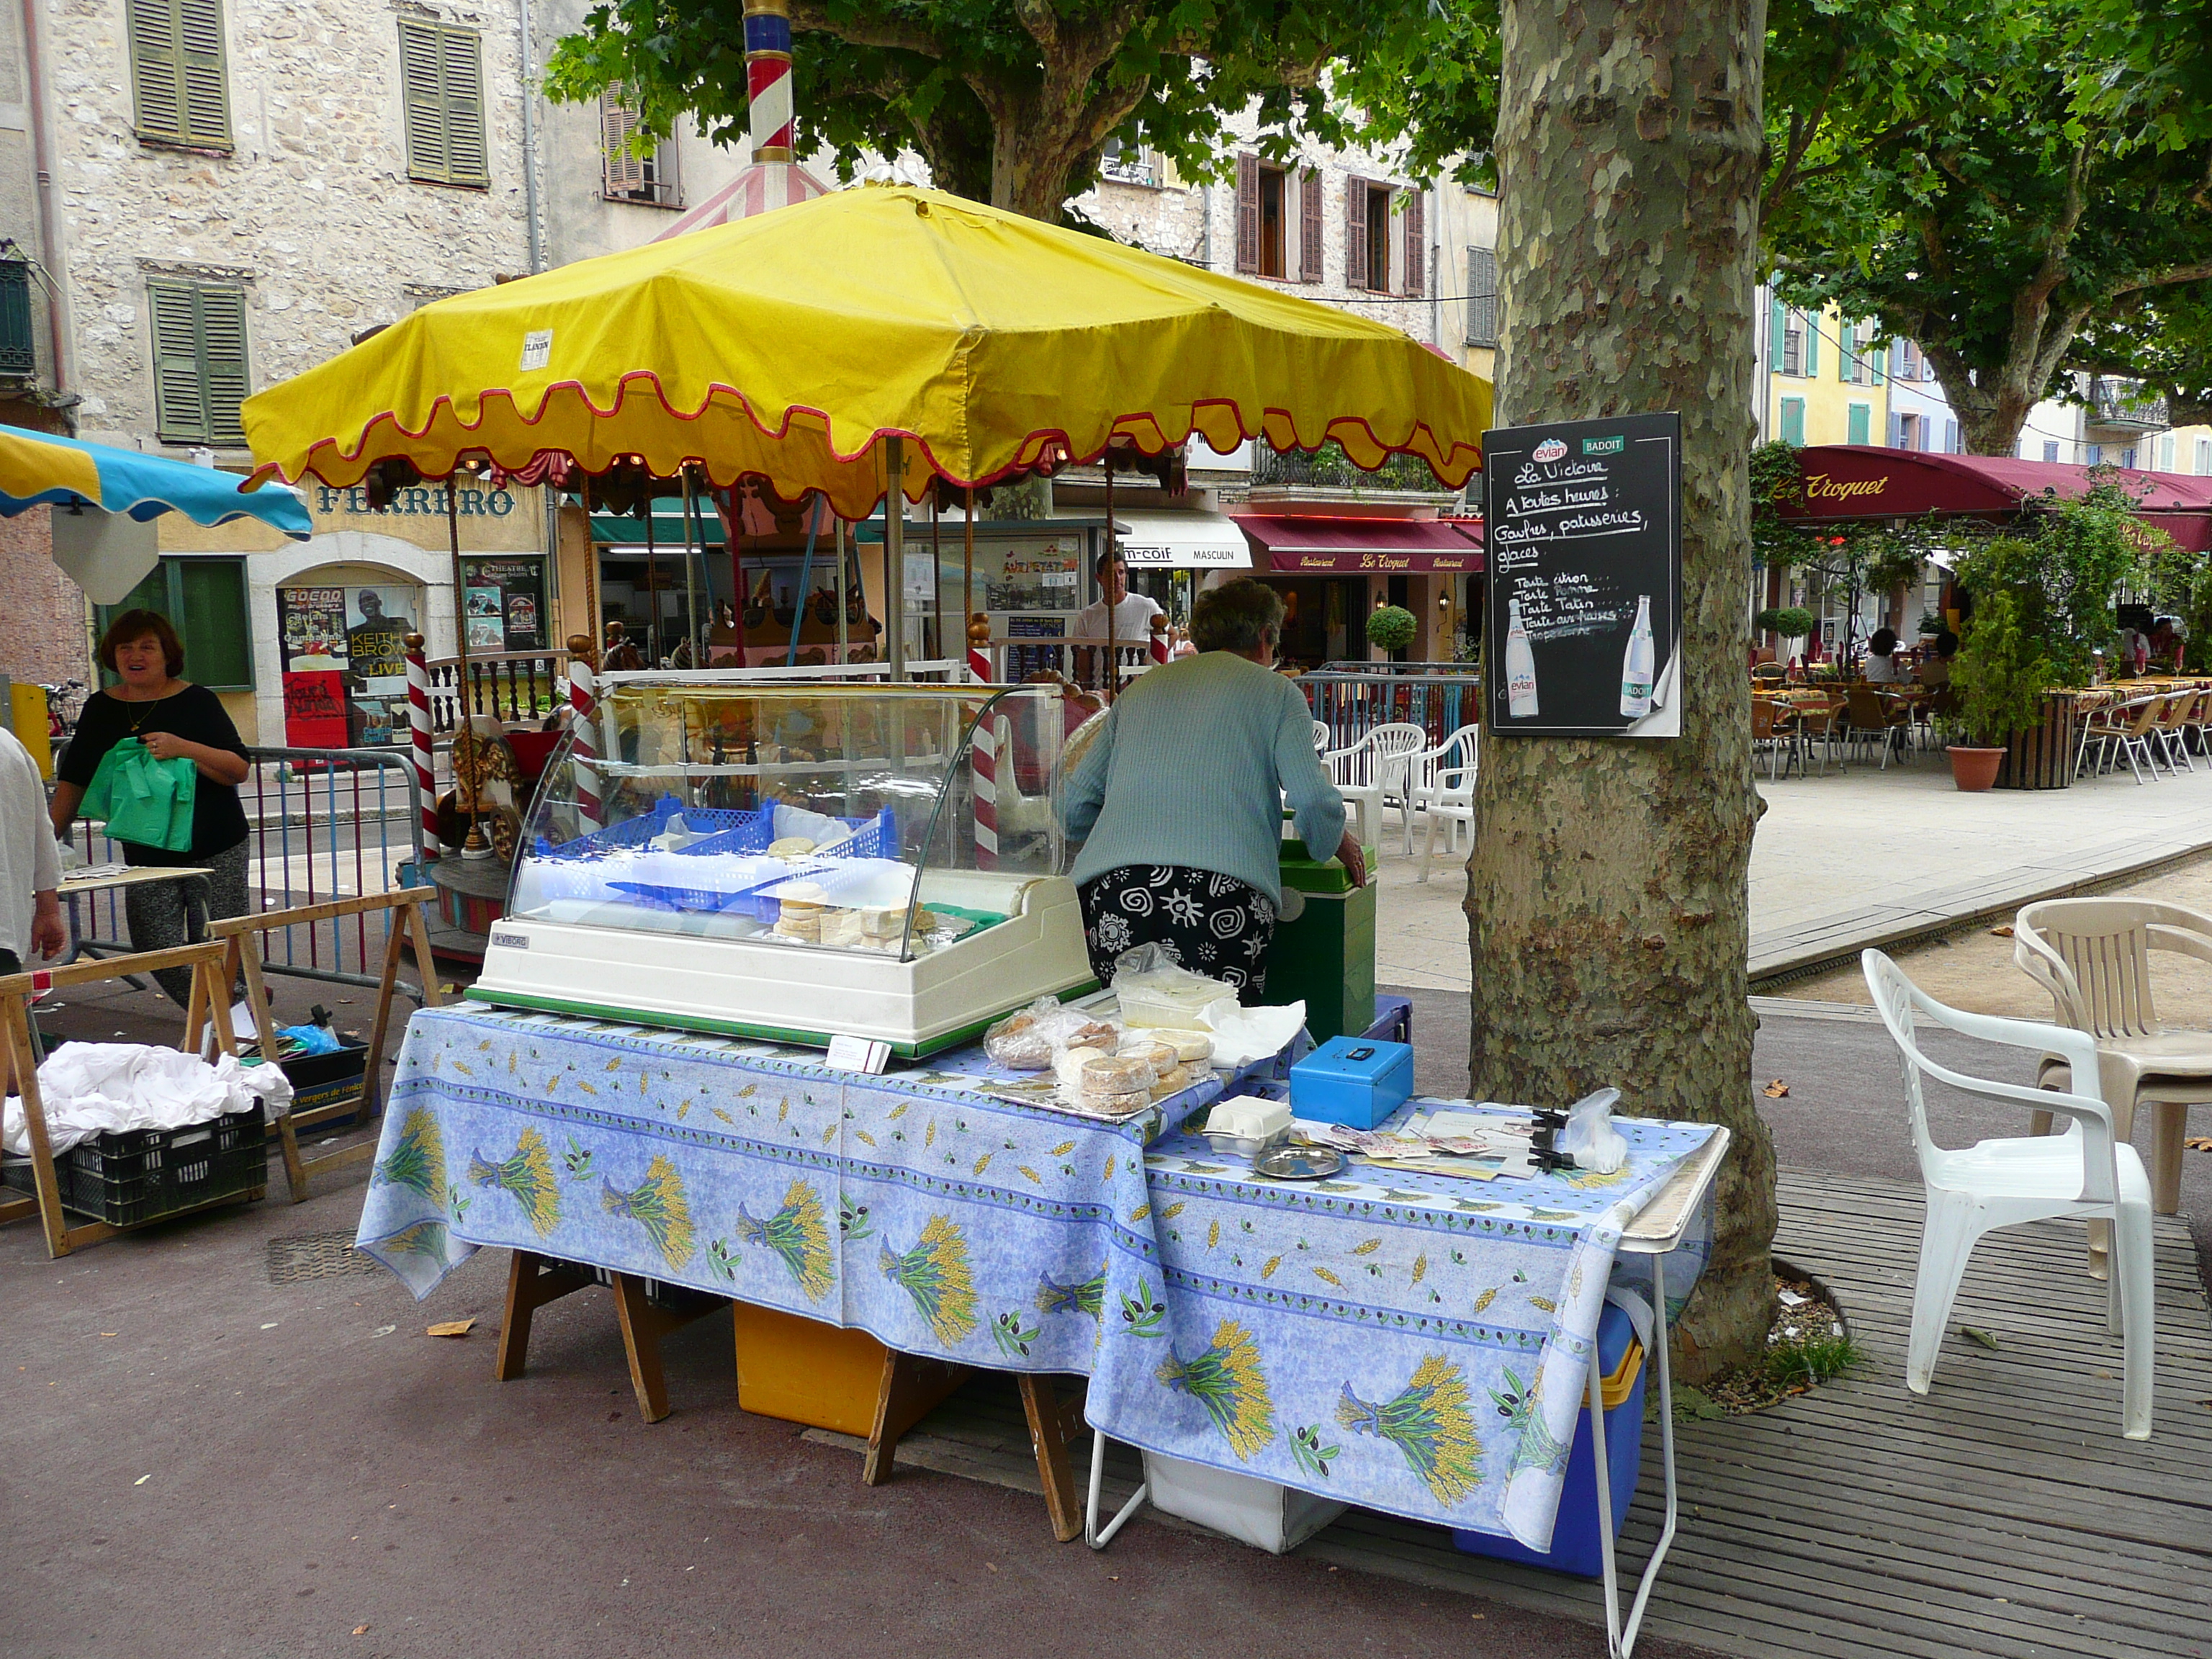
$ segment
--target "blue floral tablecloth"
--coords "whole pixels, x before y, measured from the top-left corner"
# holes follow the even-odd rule
[[[1319,1184],[1260,1182],[1178,1126],[1222,1089],[1212,1081],[1116,1125],[989,1097],[990,1068],[971,1054],[876,1078],[828,1069],[818,1052],[537,1013],[466,1006],[417,1012],[407,1027],[357,1243],[422,1296],[479,1247],[512,1247],[681,1285],[866,1331],[896,1349],[999,1369],[1088,1375],[1087,1419],[1117,1440],[1371,1507],[1545,1545],[1620,1230],[1707,1128],[1623,1121],[1632,1158],[1620,1176],[1490,1181],[1405,1176],[1389,1185],[1363,1164]],[[1670,1302],[1687,1295],[1703,1259],[1701,1243],[1668,1266]]]
[[[1144,1400],[1141,1410],[1117,1409],[1108,1432],[1156,1450],[1392,1513],[1548,1547],[1601,1309],[1610,1287],[1650,1289],[1650,1259],[1614,1256],[1621,1233],[1678,1164],[1712,1133],[1707,1126],[1615,1119],[1632,1152],[1622,1171],[1482,1181],[1351,1164],[1335,1179],[1301,1182],[1262,1181],[1194,1134],[1171,1133],[1146,1153],[1159,1279],[1142,1318],[1124,1304],[1093,1370],[1093,1397]],[[1710,1251],[1711,1206],[1665,1267],[1670,1310],[1688,1296]],[[1414,1101],[1389,1121],[1439,1105],[1467,1112],[1468,1103]]]

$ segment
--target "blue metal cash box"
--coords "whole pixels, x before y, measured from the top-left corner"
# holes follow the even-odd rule
[[[1298,1118],[1370,1130],[1409,1098],[1413,1090],[1413,1052],[1410,1045],[1366,1036],[1334,1036],[1294,1065],[1291,1072],[1291,1105]]]

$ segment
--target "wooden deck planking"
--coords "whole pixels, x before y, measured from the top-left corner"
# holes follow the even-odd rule
[[[1850,1377],[1753,1417],[1678,1425],[1682,1520],[1647,1620],[1654,1633],[1723,1653],[1844,1659],[2011,1659],[2028,1654],[2130,1659],[2212,1654],[2203,1587],[2212,1557],[2212,1321],[2185,1223],[2157,1223],[2158,1402],[2153,1439],[2132,1443],[2120,1436],[2119,1342],[2105,1332],[2104,1285],[2087,1277],[2081,1226],[2054,1223],[1992,1235],[1976,1250],[1928,1398],[1910,1395],[1901,1380],[1922,1212],[1917,1185],[1784,1173],[1778,1254],[1832,1287],[1869,1362]],[[1354,1510],[1303,1548],[1316,1560],[1601,1623],[1596,1584],[1459,1553],[1441,1528]],[[901,1444],[900,1462],[1038,1492],[1025,1427],[1011,1381],[994,1377],[956,1395]],[[1641,1568],[1662,1515],[1657,1435],[1649,1431],[1638,1498],[1621,1535],[1624,1573]],[[1136,1454],[1117,1446],[1109,1450],[1105,1500],[1117,1507],[1140,1478]],[[1960,1323],[1990,1331],[2002,1344],[1994,1352],[1958,1337]],[[1073,1448],[1079,1480],[1087,1478],[1088,1440]],[[1187,1526],[1148,1509],[1137,1523]]]

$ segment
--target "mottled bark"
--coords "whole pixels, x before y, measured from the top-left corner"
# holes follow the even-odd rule
[[[1482,739],[1477,845],[1468,867],[1474,980],[1472,1075],[1478,1097],[1564,1102],[1597,1085],[1617,1084],[1635,1115],[1724,1122],[1736,1139],[1719,1188],[1719,1234],[1712,1262],[1679,1332],[1684,1374],[1696,1377],[1760,1352],[1771,1297],[1768,1252],[1776,1218],[1771,1138],[1753,1105],[1747,978],[1748,858],[1757,806],[1749,772],[1749,704],[1745,674],[1755,238],[1760,165],[1763,0],[1547,3],[1506,0],[1501,129],[1499,422],[1506,424],[1678,410],[1684,436],[1683,736],[1673,740]]]

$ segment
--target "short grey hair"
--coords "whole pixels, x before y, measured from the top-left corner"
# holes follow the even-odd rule
[[[1262,632],[1279,634],[1285,611],[1285,602],[1278,592],[1255,579],[1240,578],[1199,594],[1193,607],[1191,636],[1199,651],[1224,650],[1246,653],[1258,647]]]

